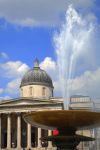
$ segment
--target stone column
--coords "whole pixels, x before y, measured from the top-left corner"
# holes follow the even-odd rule
[[[0,116],[0,149],[1,147],[1,140],[2,136],[1,129],[1,113]]]
[[[52,147],[52,142],[50,140],[48,143],[48,148],[52,148],[53,146]],[[52,130],[48,130],[48,136],[52,136]]]
[[[41,136],[41,128],[38,128],[38,148],[39,148],[43,147],[41,145],[41,138],[40,140]]]
[[[31,124],[27,123],[27,148],[31,148]]]
[[[7,149],[10,149],[11,147],[11,116],[12,115],[8,114],[7,119]]]
[[[20,149],[21,147],[21,116],[20,112],[17,116],[17,149]]]

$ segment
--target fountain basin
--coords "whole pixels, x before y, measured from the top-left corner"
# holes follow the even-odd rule
[[[78,130],[83,129],[87,128],[85,129],[95,128],[100,126],[100,113],[98,112],[87,111],[81,110],[47,110],[49,111],[45,110],[47,111],[42,111],[34,112],[27,114],[24,116],[24,120],[32,125],[36,127],[40,127],[40,128],[49,130],[58,129],[59,131],[59,135],[57,136],[50,136],[42,137],[41,140],[44,141],[52,141],[55,146],[56,144],[57,150],[77,150],[77,145],[82,141],[91,141],[95,140],[94,138],[80,135],[77,135],[76,132]]]
[[[45,110],[47,111],[42,111],[34,112],[27,114],[24,116],[25,121],[30,123],[32,125],[36,127],[40,127],[44,129],[57,129],[61,128],[66,129],[73,129],[78,130],[87,128],[91,129],[89,128],[99,127],[100,125],[100,113],[98,112],[87,111],[81,110],[50,110],[52,111],[48,110],[49,111]]]

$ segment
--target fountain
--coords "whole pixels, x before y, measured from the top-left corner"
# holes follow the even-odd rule
[[[60,74],[59,76],[61,81],[62,88],[64,101],[64,108],[67,109],[67,110],[49,110],[34,112],[25,115],[24,118],[25,121],[36,127],[39,127],[44,129],[51,130],[57,129],[59,131],[59,135],[55,136],[50,136],[44,137],[43,136],[41,140],[48,141],[52,141],[55,146],[56,144],[57,150],[75,150],[77,149],[77,145],[82,141],[91,141],[95,140],[94,138],[80,135],[76,134],[76,130],[77,131],[81,129],[89,129],[99,127],[100,123],[100,114],[99,112],[95,112],[83,110],[68,110],[68,109],[69,102],[68,101],[69,94],[68,93],[68,80],[71,78],[73,66],[73,61],[75,65],[75,58],[83,51],[83,47],[87,42],[91,36],[93,29],[92,25],[90,24],[89,23],[87,27],[87,22],[84,21],[72,7],[73,6],[69,6],[69,8],[67,12],[66,22],[63,26],[61,31],[59,35],[58,33],[54,38],[56,43],[57,61],[58,65]]]
[[[46,111],[41,111],[30,113],[24,116],[25,121],[36,127],[39,127],[43,129],[52,130],[56,129],[59,130],[59,135],[57,136],[50,136],[44,137],[40,140],[51,141],[57,146],[57,150],[76,150],[77,145],[82,141],[91,141],[95,140],[94,138],[85,136],[79,135],[75,133],[77,130],[84,129],[90,129],[95,127],[95,128],[100,126],[100,113],[98,112],[87,111],[81,110],[45,110]]]

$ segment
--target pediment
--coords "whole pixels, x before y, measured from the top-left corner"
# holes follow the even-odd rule
[[[19,98],[17,99],[13,99],[5,101],[7,100],[5,100],[0,103],[0,107],[5,106],[23,106],[30,105],[41,104],[48,103],[49,104],[50,103],[49,100],[44,100],[42,99],[43,100],[39,99],[23,98]]]

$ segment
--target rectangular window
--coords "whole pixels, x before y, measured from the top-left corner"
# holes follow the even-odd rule
[[[32,87],[30,87],[29,91],[30,89],[30,96],[32,96]]]
[[[46,90],[44,86],[42,90],[42,95],[45,96],[45,90]]]

